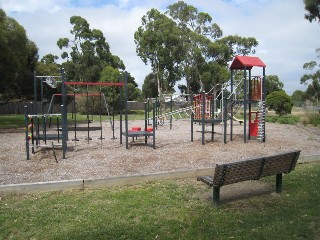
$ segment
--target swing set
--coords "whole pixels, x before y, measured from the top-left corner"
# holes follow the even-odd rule
[[[54,151],[56,147],[62,147],[63,159],[66,159],[67,143],[71,131],[75,132],[72,141],[79,141],[79,136],[76,134],[83,130],[87,132],[85,139],[89,142],[92,138],[90,134],[91,131],[100,131],[100,137],[97,139],[103,140],[102,115],[102,106],[104,106],[109,119],[112,130],[112,139],[116,139],[115,135],[114,118],[114,105],[112,108],[112,121],[110,114],[105,95],[101,91],[101,87],[119,87],[120,91],[119,95],[120,131],[120,144],[122,144],[122,136],[125,136],[127,150],[129,147],[128,137],[144,136],[146,139],[153,136],[153,146],[155,149],[155,131],[151,128],[145,127],[145,131],[132,131],[128,130],[128,100],[127,76],[125,73],[123,82],[77,82],[73,81],[69,82],[65,80],[65,74],[63,68],[60,76],[37,76],[34,71],[34,95],[35,100],[29,108],[25,106],[25,136],[27,160],[30,160],[30,146],[34,154],[36,148],[52,148]],[[58,82],[61,82],[62,94],[57,93],[52,95],[48,110],[45,114],[44,108],[43,86],[44,81],[50,86],[56,88]],[[90,109],[89,100],[90,97],[99,97],[99,112],[100,126],[90,126],[92,120],[89,116]],[[77,119],[77,103],[75,98],[86,97],[86,126],[79,126]],[[56,97],[62,97],[61,113],[53,113],[53,102]],[[38,112],[37,93],[37,80],[41,78],[41,113]],[[72,116],[73,120],[72,124],[68,126],[67,116],[68,112],[67,102],[68,98],[72,100]],[[87,91],[80,93],[76,93],[75,89],[85,85]],[[90,86],[99,87],[100,92],[89,92]],[[51,129],[51,119],[56,116],[56,128]],[[125,109],[125,129],[123,132],[123,101]],[[52,146],[47,144],[47,140],[58,140],[58,143],[52,143]],[[73,87],[73,92],[68,94],[68,88]],[[55,132],[55,134],[49,133],[49,129]],[[56,77],[62,80],[56,82]],[[45,144],[40,144],[42,140]],[[124,100],[123,97],[123,89],[124,91]],[[58,160],[55,155],[56,162]],[[147,121],[146,116],[144,121]],[[50,125],[47,127],[47,122]]]

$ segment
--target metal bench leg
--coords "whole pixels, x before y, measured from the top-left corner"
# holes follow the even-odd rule
[[[277,174],[276,177],[276,191],[277,193],[281,193],[282,189],[282,174]]]
[[[213,189],[213,202],[217,205],[219,205],[220,193],[220,187],[218,187],[214,186]]]

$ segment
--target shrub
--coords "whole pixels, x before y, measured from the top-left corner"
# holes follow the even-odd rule
[[[274,110],[276,114],[281,116],[283,115],[290,114],[293,106],[293,104],[290,96],[289,96],[283,91],[275,91],[268,95],[268,96],[266,100],[267,107],[272,110]]]

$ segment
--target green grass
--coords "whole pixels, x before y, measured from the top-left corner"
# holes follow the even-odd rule
[[[0,206],[0,239],[286,239],[320,239],[320,192],[318,186],[320,179],[320,163],[298,165],[296,170],[289,174],[284,176],[283,193],[279,195],[274,193],[231,202],[215,207],[207,198],[213,190],[191,178],[182,180],[151,182],[138,185],[114,187],[98,190],[55,192],[27,195],[6,195],[1,197]],[[274,178],[266,178],[265,181],[274,183]]]
[[[287,115],[285,116],[267,116],[266,119],[267,122],[277,123],[284,124],[297,124],[299,121],[299,116]]]
[[[269,122],[284,124],[295,124],[300,123],[304,125],[320,126],[320,115],[314,112],[302,111],[300,110],[289,115],[283,116],[278,116],[272,112],[268,112],[267,116],[266,121]],[[19,128],[24,127],[24,115],[0,115],[0,129],[7,128]],[[128,120],[144,120],[144,111],[132,111],[128,116]],[[87,121],[87,115],[77,114],[77,123],[83,123]],[[174,115],[174,119],[179,119],[181,115],[181,117],[187,119],[190,117],[187,114],[182,112],[179,117],[178,113]],[[100,115],[89,115],[89,119],[98,122],[100,121]],[[70,112],[68,115],[68,120],[72,125],[74,118]],[[102,121],[109,121],[112,116],[102,116]],[[240,119],[243,119],[243,113],[239,113],[235,116]],[[121,118],[118,114],[113,118],[117,121]],[[52,123],[53,125],[56,124],[56,118],[53,118]],[[148,116],[152,117],[152,112],[150,112]],[[169,122],[170,117],[167,115],[167,119]],[[123,115],[123,121],[125,118],[124,113]]]
[[[17,128],[24,127],[24,116],[22,115],[0,115],[0,128]]]
[[[0,115],[0,129],[4,129],[23,128],[24,126],[24,115]],[[128,117],[129,120],[142,120],[144,119],[144,115],[139,112],[134,112],[133,114],[129,114]],[[76,114],[76,119],[77,117],[77,123],[83,123],[87,122],[87,115]],[[89,115],[89,120],[94,120],[92,121],[99,122],[100,120],[100,116],[98,115]],[[74,122],[74,118],[71,113],[69,114],[68,115],[68,122],[71,124],[75,123]],[[109,121],[112,116],[102,116],[102,121]],[[55,126],[56,122],[56,117],[52,117],[52,125]],[[117,122],[121,118],[118,114],[114,117]],[[124,114],[122,118],[124,122],[125,117]],[[41,117],[40,119],[40,123],[42,123]],[[60,125],[61,123],[61,118],[60,120]],[[150,118],[152,115],[151,113]]]

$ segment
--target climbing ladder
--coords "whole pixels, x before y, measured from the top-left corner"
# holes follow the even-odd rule
[[[266,110],[266,102],[264,101],[260,101],[259,104],[260,110],[259,108],[258,117],[258,128],[257,139],[259,142],[263,142],[265,138],[265,128]]]
[[[171,112],[169,112],[159,115],[158,115],[154,117],[158,120],[159,124],[163,125],[165,120],[167,120],[172,117],[173,120],[177,120],[183,118],[181,115],[181,113],[185,113],[189,118],[190,114],[191,113],[187,113],[191,111],[192,113],[194,110],[194,106],[189,106],[187,107],[178,109]],[[154,119],[151,117],[146,120],[151,121]],[[175,117],[176,114],[176,119]],[[178,118],[177,116],[178,114]]]

